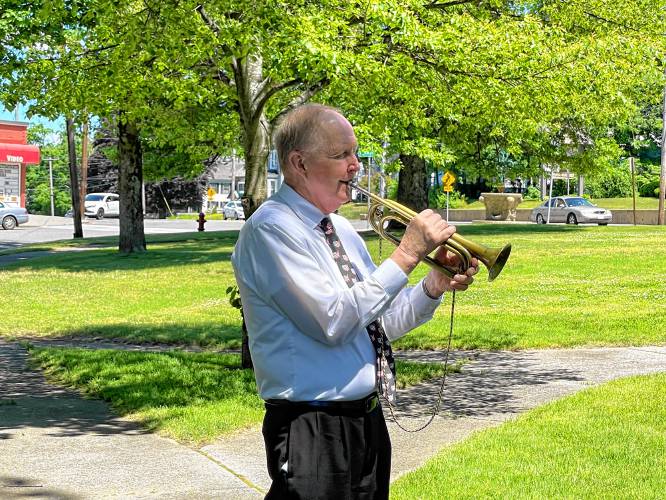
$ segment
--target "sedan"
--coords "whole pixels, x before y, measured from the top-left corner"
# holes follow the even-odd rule
[[[8,230],[14,229],[16,227],[21,224],[27,223],[30,218],[26,209],[15,205],[11,205],[4,202],[0,202],[0,219],[3,229]]]
[[[245,214],[241,202],[237,200],[232,200],[234,201],[229,201],[224,205],[223,209],[224,219],[245,220]]]
[[[533,222],[545,224],[548,219],[548,213],[550,208],[550,222],[565,222],[569,224],[588,223],[596,223],[600,225],[606,225],[612,221],[612,211],[596,206],[586,199],[578,196],[563,196],[561,197],[555,197],[546,201],[541,205],[532,210],[530,218]]]

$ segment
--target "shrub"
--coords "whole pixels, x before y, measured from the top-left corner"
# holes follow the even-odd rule
[[[603,198],[626,197],[631,196],[632,192],[631,175],[627,168],[620,167],[609,170],[588,180],[585,188],[588,194],[593,198]]]
[[[430,206],[439,209],[446,208],[447,197],[445,192],[437,191],[432,190],[430,194]],[[460,208],[464,208],[467,204],[467,198],[459,192],[455,190],[449,193],[449,208],[453,209]]]
[[[534,186],[530,185],[527,189],[527,190],[523,195],[523,199],[526,200],[537,200],[541,199],[541,193],[539,189]]]

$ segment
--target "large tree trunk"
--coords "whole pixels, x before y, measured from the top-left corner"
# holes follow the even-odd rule
[[[245,190],[241,199],[247,220],[266,199],[267,191],[267,170],[266,166],[270,148],[271,135],[271,127],[264,113],[264,101],[258,97],[263,88],[263,60],[259,54],[251,54],[245,57],[235,60],[234,66],[234,75],[238,100],[238,106],[242,129],[246,171],[245,176]]]
[[[423,210],[428,207],[428,178],[425,160],[413,155],[400,155],[400,159],[402,166],[399,172],[399,176],[397,196],[397,201],[402,204],[409,207],[418,212]]]
[[[119,136],[118,148],[119,162],[120,228],[119,251],[123,253],[144,252],[146,248],[142,207],[142,154],[138,127],[133,123],[125,123],[121,115],[118,126]]]
[[[241,59],[236,60],[234,65],[234,75],[238,99],[239,112],[243,133],[243,140],[245,160],[245,188],[241,200],[245,214],[246,220],[251,216],[266,199],[267,191],[267,162],[270,146],[270,125],[265,115],[263,106],[257,97],[262,87],[263,62],[261,56],[252,54]],[[246,325],[243,316],[242,337],[241,364],[243,368],[252,368],[253,364],[250,355]]]
[[[74,124],[72,119],[68,117],[66,120],[66,130],[68,147],[69,165],[70,175],[71,193],[74,223],[74,238],[83,238],[82,223],[82,216],[81,199],[79,189],[79,184],[77,168],[77,155],[75,138],[74,133]]]

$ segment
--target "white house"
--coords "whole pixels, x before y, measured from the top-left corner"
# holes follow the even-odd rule
[[[211,172],[203,205],[205,212],[214,208],[220,209],[228,200],[238,199],[244,194],[245,180],[245,160],[236,156],[218,157]],[[276,151],[271,151],[267,165],[267,196],[269,197],[277,191],[282,181]]]

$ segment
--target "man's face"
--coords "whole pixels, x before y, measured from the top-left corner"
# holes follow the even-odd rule
[[[311,147],[306,151],[302,152],[303,170],[303,185],[305,197],[325,214],[333,212],[349,200],[347,181],[353,179],[359,169],[359,164],[356,154],[358,146],[356,138],[351,125],[346,119],[337,113],[331,112],[325,118],[316,134],[316,139]]]

